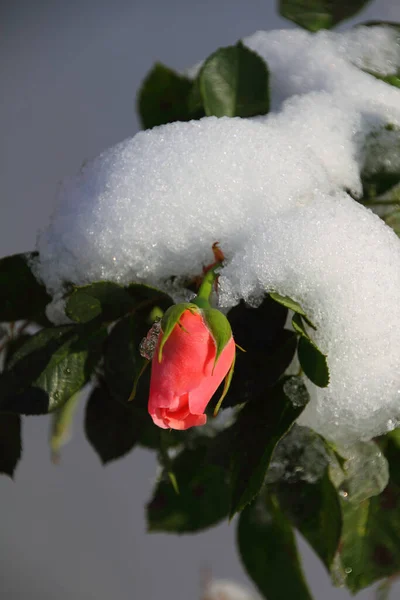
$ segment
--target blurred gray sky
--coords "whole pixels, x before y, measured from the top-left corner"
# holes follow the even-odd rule
[[[3,0],[0,9],[0,74],[2,85],[0,101],[0,187],[1,191],[0,256],[33,249],[37,232],[48,220],[58,183],[64,176],[75,173],[83,161],[136,132],[139,126],[134,110],[135,93],[147,71],[157,59],[179,70],[195,63],[215,50],[257,30],[292,26],[277,16],[274,3],[267,0],[206,0],[202,2],[149,0],[64,0]],[[0,597],[9,600],[107,600],[198,600],[201,566],[210,566],[215,576],[248,582],[234,550],[234,524],[220,526],[198,536],[145,535],[144,503],[149,496],[156,472],[155,459],[147,452],[138,449],[124,459],[103,468],[85,440],[81,429],[83,402],[73,443],[65,449],[60,466],[56,468],[49,462],[47,418],[30,418],[24,425],[24,458],[18,469],[15,483],[0,477],[2,512],[0,523]],[[333,589],[320,563],[301,541],[306,568],[316,600],[343,600],[350,597],[346,591]],[[377,0],[356,20],[381,19],[400,21],[399,0]],[[356,596],[361,600],[373,598],[371,589]]]

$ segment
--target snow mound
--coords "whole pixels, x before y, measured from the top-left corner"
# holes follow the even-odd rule
[[[301,31],[259,32],[243,42],[269,62],[273,113],[253,119],[206,118],[188,123],[176,123],[140,133],[110,149],[83,167],[80,173],[64,182],[49,227],[38,236],[39,263],[36,270],[54,296],[59,296],[65,281],[83,284],[102,279],[125,283],[141,281],[165,288],[170,277],[198,275],[203,264],[212,261],[211,245],[218,240],[228,260],[221,279],[220,305],[230,308],[241,298],[256,304],[267,291],[277,291],[299,302],[318,328],[314,339],[327,355],[331,378],[329,387],[320,389],[307,382],[312,398],[300,422],[335,440],[369,439],[397,425],[400,413],[400,243],[397,237],[375,214],[358,204],[346,192],[360,194],[364,142],[371,132],[390,124],[400,125],[400,91],[359,70],[358,65],[386,75],[400,66],[400,49],[390,28],[358,28],[343,34],[323,32],[314,35]]]

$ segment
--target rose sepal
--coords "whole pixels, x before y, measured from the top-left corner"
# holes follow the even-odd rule
[[[179,322],[182,315],[186,310],[190,310],[192,313],[199,312],[198,306],[192,303],[180,303],[172,306],[166,311],[161,321],[162,338],[159,346],[158,353],[158,361],[161,362],[162,358],[162,353],[164,346],[171,334],[174,328],[177,324],[182,327]]]
[[[215,342],[216,349],[213,371],[223,350],[232,337],[232,330],[229,322],[225,315],[217,309],[211,308],[202,309],[201,311],[204,321],[212,336]]]
[[[217,416],[222,403],[226,396],[229,390],[233,375],[234,371],[235,363],[236,359],[236,355],[235,355],[231,366],[224,380],[224,386],[222,394],[214,410],[213,415],[215,417]]]

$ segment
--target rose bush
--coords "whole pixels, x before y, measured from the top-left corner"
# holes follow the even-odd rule
[[[207,319],[207,313],[218,313],[218,321],[231,329],[227,320],[217,309],[202,310],[194,305],[183,306],[182,310],[166,337],[166,329],[162,324],[152,364],[149,403],[149,412],[155,424],[162,428],[169,428],[181,430],[205,424],[207,417],[204,412],[210,400],[222,381],[232,370],[235,357],[235,344],[231,332],[218,357],[218,343]]]

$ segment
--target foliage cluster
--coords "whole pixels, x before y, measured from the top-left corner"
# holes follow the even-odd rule
[[[53,413],[51,447],[55,458],[67,436],[82,388],[91,381],[84,422],[87,438],[105,465],[140,446],[156,451],[164,471],[146,508],[149,531],[194,533],[240,513],[237,522],[237,544],[245,568],[263,595],[268,599],[311,598],[297,552],[294,530],[298,530],[310,544],[337,585],[346,585],[353,593],[380,579],[388,578],[381,589],[388,591],[391,579],[400,569],[400,437],[397,430],[378,440],[360,443],[350,449],[333,446],[310,429],[295,424],[308,401],[308,392],[300,377],[286,372],[297,352],[301,371],[316,385],[323,387],[330,383],[326,359],[313,342],[309,333],[314,327],[298,303],[271,293],[256,310],[241,303],[227,313],[236,342],[247,351],[238,353],[234,381],[224,402],[222,418],[195,430],[166,432],[156,428],[147,412],[149,378],[147,373],[140,379],[134,402],[127,402],[135,380],[144,365],[138,346],[156,318],[172,304],[171,298],[160,290],[134,282],[124,287],[104,280],[83,287],[65,286],[65,312],[72,323],[55,327],[46,317],[45,308],[51,299],[30,270],[36,253],[4,257],[0,262],[0,343],[3,369],[0,375],[0,472],[12,476],[21,455],[21,416]],[[206,60],[193,80],[159,63],[149,73],[139,93],[138,106],[144,128],[179,120],[197,119],[205,115],[251,117],[269,112],[269,72],[263,60],[241,44],[219,49]],[[310,31],[328,28],[358,12],[367,2],[361,0],[344,3],[331,0],[280,0],[280,13]],[[388,172],[383,157],[376,169],[363,177],[364,205],[386,205],[384,220],[400,232],[399,192],[400,172]],[[400,132],[388,125],[394,148],[400,144]],[[400,86],[400,74],[385,78],[388,85]],[[293,331],[284,327],[290,311]],[[207,408],[211,417],[214,403]]]

